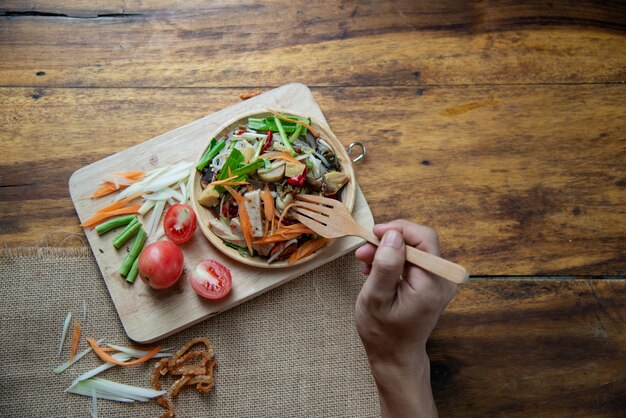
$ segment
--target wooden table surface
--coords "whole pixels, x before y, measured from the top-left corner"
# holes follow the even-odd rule
[[[378,223],[401,217],[435,227],[441,235],[443,255],[468,267],[475,279],[460,292],[430,341],[435,395],[442,415],[621,416],[626,408],[626,280],[626,4],[618,1],[489,2],[443,1],[276,1],[272,2],[142,1],[2,0],[0,6],[0,243],[7,247],[85,245],[68,191],[68,177],[77,169],[239,101],[241,91],[253,89],[264,91],[293,81],[308,85],[341,142],[363,141],[369,156],[356,166],[357,178]]]

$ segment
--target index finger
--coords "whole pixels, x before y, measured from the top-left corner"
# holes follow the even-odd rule
[[[431,228],[417,224],[407,220],[401,219],[384,224],[375,225],[373,230],[376,235],[380,237],[387,231],[394,228],[402,234],[406,244],[417,248],[424,251],[438,256],[440,255],[438,234]]]

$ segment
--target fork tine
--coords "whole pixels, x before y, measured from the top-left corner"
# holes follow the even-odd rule
[[[325,225],[329,222],[330,218],[329,216],[303,208],[297,206],[292,208],[293,211],[300,214],[319,222]]]
[[[324,225],[312,219],[300,214],[296,213],[291,215],[300,222],[318,234],[328,238],[331,237],[326,235],[328,235],[327,226]]]
[[[297,201],[295,207],[298,208],[296,207],[301,207],[309,209],[313,211],[321,213],[329,216],[333,213],[333,209],[319,204],[316,204],[303,201]]]

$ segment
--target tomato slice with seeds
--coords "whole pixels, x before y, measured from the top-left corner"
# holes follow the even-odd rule
[[[190,276],[190,284],[194,291],[204,298],[214,300],[220,299],[226,296],[230,291],[232,283],[232,278],[229,269],[220,263],[210,259],[206,259],[197,264]]]
[[[195,213],[191,207],[185,204],[175,204],[168,209],[165,215],[163,223],[165,234],[170,240],[176,244],[183,244],[191,239],[197,226],[197,218]]]

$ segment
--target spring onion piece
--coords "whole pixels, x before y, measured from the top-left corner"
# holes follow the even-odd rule
[[[205,152],[196,166],[196,169],[203,170],[210,161],[223,149],[225,145],[225,141],[221,140],[216,142],[215,141],[214,137],[211,141],[210,145]]]
[[[157,204],[161,203],[159,202],[161,201],[154,201],[154,210],[153,208],[152,214],[148,221],[144,224],[147,234],[150,235],[150,231],[152,230],[152,226],[154,223],[159,221],[160,214],[155,214],[155,213],[157,209]]]
[[[134,261],[126,277],[126,281],[131,284],[134,283],[137,277],[138,273],[138,265],[139,257],[137,257]]]
[[[119,270],[120,274],[125,277],[127,276],[135,260],[139,255],[142,249],[146,239],[147,235],[144,229],[140,228],[138,232],[132,247],[127,255],[124,260]]]
[[[114,248],[118,249],[128,241],[131,237],[135,235],[142,226],[143,225],[136,219],[132,222],[119,234],[114,238],[113,242]]]
[[[294,132],[290,137],[288,141],[291,144],[294,140],[298,139],[303,127],[303,125],[299,124],[298,125]]]
[[[114,400],[122,402],[132,402],[137,401],[146,402],[152,399],[167,393],[167,391],[158,391],[151,389],[123,384],[100,378],[93,378],[84,380],[71,385],[66,392],[87,396],[92,396],[92,389],[98,398]]]
[[[69,327],[72,317],[71,311],[70,313],[69,311],[64,322],[61,336],[59,345],[58,354],[59,358],[61,356],[63,345],[66,338]]]
[[[173,166],[155,170],[146,178],[144,180],[134,183],[119,193],[115,200],[118,201],[126,197],[142,192],[146,193],[151,192],[155,192],[179,182],[180,181],[187,178],[189,170],[194,164],[185,161],[181,161]]]
[[[145,216],[154,206],[156,202],[151,200],[145,200],[143,204],[138,211],[139,214],[143,216]]]
[[[77,377],[72,383],[72,385],[80,381],[88,379],[95,376],[100,373],[111,368],[117,366],[113,363],[107,362]],[[132,357],[125,353],[116,353],[112,355],[116,360],[123,361],[127,361]]]
[[[135,183],[120,192],[114,201],[118,201],[143,191],[145,186],[156,179],[159,176],[165,172],[171,167],[165,166],[156,169],[152,171],[141,181]]]
[[[180,202],[183,198],[181,193],[175,190],[170,187],[166,187],[151,194],[146,194],[141,196],[146,200],[164,200],[168,199],[172,197]]]
[[[144,356],[150,352],[146,350],[140,350],[126,347],[112,344],[108,344],[106,345],[120,352],[135,358],[140,358]],[[163,350],[156,355],[152,358],[172,357],[172,354],[163,352],[168,350]]]
[[[98,235],[102,235],[107,232],[111,230],[120,226],[127,225],[135,219],[136,219],[136,215],[125,215],[127,216],[122,216],[114,218],[97,225],[95,229]]]
[[[248,128],[257,131],[265,131],[269,130],[273,132],[278,132],[279,130],[272,116],[264,118],[248,118]],[[296,124],[292,122],[283,122],[283,126],[286,133],[292,133],[296,128]]]
[[[55,374],[60,374],[70,367],[91,351],[93,350],[91,346],[76,355],[73,360],[64,363],[53,370]],[[103,339],[102,339],[98,341],[98,344],[105,340]]]
[[[97,398],[95,389],[92,388],[92,407],[90,412],[92,418],[97,418]]]
[[[293,156],[297,155],[295,151],[291,145],[288,138],[287,138],[284,127],[283,127],[282,123],[278,117],[274,117],[274,120],[278,128],[279,133],[285,147],[287,147],[291,155]]]
[[[164,209],[165,205],[165,201],[163,200],[161,201],[157,201],[153,210],[153,213],[149,223],[149,225],[146,229],[146,232],[149,237],[153,236],[159,225],[160,219]]]
[[[189,200],[192,190],[192,173],[193,169],[191,169],[187,180],[185,193],[184,191],[183,196],[184,201],[180,202],[184,204]]]

